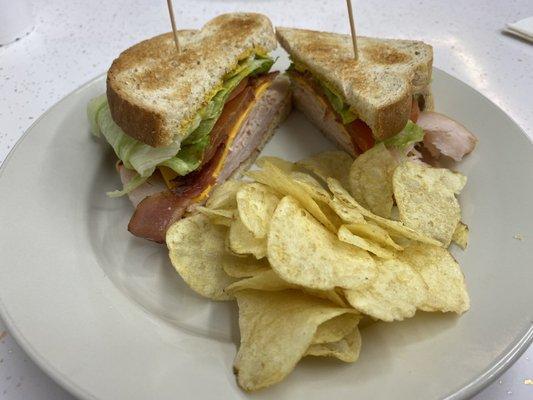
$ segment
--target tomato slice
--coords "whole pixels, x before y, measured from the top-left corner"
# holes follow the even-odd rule
[[[363,153],[373,147],[375,143],[370,127],[366,123],[360,119],[358,119],[346,125],[347,130],[351,137],[352,142],[356,151]]]
[[[227,102],[231,101],[233,99],[239,95],[248,85],[249,78],[247,77],[245,77],[233,90],[226,101]]]

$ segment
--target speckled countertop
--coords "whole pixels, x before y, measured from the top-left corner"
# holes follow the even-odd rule
[[[164,0],[106,1],[54,0],[34,2],[35,30],[28,36],[8,46],[0,47],[0,163],[4,160],[15,143],[34,120],[61,98],[90,79],[106,70],[113,59],[120,51],[141,40],[170,29]],[[358,34],[376,36],[421,39],[433,45],[435,53],[434,65],[455,76],[477,89],[505,111],[533,138],[533,45],[500,33],[505,24],[533,15],[532,0],[451,2],[447,1],[362,1],[354,0]],[[218,13],[237,10],[256,11],[268,14],[276,25],[294,26],[348,33],[344,0],[246,0],[234,1],[200,0],[192,1],[174,0],[178,27],[197,27]],[[0,319],[0,399],[33,399],[56,400],[73,398],[35,366],[13,340]],[[475,399],[533,399],[533,348],[530,348],[502,377],[478,395]]]

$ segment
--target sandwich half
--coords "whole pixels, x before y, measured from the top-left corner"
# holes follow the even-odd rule
[[[277,37],[282,46],[290,55],[292,64],[288,72],[291,78],[295,105],[328,137],[350,154],[356,155],[369,149],[377,142],[393,137],[405,128],[409,120],[415,123],[420,111],[432,110],[433,104],[430,87],[433,55],[431,46],[419,41],[383,39],[358,36],[358,61],[354,60],[351,39],[349,35],[288,28],[277,28]]]
[[[221,15],[208,22],[200,31],[179,31],[181,53],[177,53],[171,32],[142,42],[124,51],[112,64],[107,75],[107,94],[91,100],[88,110],[93,132],[104,137],[118,156],[117,166],[123,185],[122,190],[111,192],[111,196],[128,195],[136,208],[128,226],[129,231],[137,236],[158,242],[164,242],[167,228],[184,214],[205,201],[213,189],[227,179],[238,175],[251,165],[278,125],[290,111],[291,103],[288,79],[270,71],[274,61],[268,54],[277,44],[273,28],[268,18],[260,14],[236,13]]]

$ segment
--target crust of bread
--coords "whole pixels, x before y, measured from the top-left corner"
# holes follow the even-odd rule
[[[358,36],[358,60],[354,61],[352,44],[350,36],[341,34],[280,27],[276,32],[279,42],[295,62],[303,66],[319,79],[325,82],[341,95],[363,121],[369,125],[375,137],[379,140],[392,136],[404,127],[410,115],[412,95],[428,85],[431,80],[433,54],[431,46],[419,41],[391,39],[381,39]]]
[[[198,31],[179,31],[181,53],[177,53],[171,33],[163,34],[139,43],[123,52],[112,64],[107,74],[107,95],[112,117],[125,133],[149,145],[156,147],[170,145],[174,140],[179,142],[185,138],[187,130],[198,110],[208,102],[222,83],[225,75],[233,70],[240,60],[252,54],[272,51],[277,45],[272,25],[268,18],[260,14],[248,13],[221,14],[207,23]]]

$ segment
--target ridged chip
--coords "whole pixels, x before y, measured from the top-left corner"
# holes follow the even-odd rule
[[[375,279],[367,286],[356,289],[345,290],[344,293],[349,304],[362,313],[383,321],[387,321],[402,320],[413,316],[418,308],[423,305],[427,298],[428,294],[428,288],[421,276],[407,263],[394,259],[388,260],[380,260],[376,261],[376,265],[378,273]]]
[[[335,287],[352,288],[366,284],[374,278],[375,272],[374,260],[367,252],[356,248],[338,240],[336,236],[325,228],[292,197],[286,196],[280,201],[271,221],[267,245],[268,259],[272,267],[281,278],[291,283],[310,288],[325,290],[334,289]]]
[[[391,213],[393,201],[392,176],[397,165],[396,161],[382,142],[362,154],[355,159],[350,169],[349,178],[349,190],[353,197],[364,207],[370,210],[375,214],[385,218],[391,218]]]
[[[235,209],[237,205],[236,204],[236,194],[239,189],[243,183],[242,181],[230,180],[226,180],[222,185],[217,185],[213,191],[210,195],[206,202],[206,207],[212,209]]]
[[[343,151],[334,150],[332,151],[325,151],[312,156],[297,162],[297,165],[303,167],[316,175],[326,182],[327,178],[331,177],[337,179],[347,186],[350,168],[354,159],[347,153]]]
[[[345,225],[343,225],[339,228],[338,235],[339,240],[367,251],[381,258],[388,259],[394,258],[393,252],[383,247],[376,243],[371,240],[368,240],[351,232],[349,228]]]
[[[328,181],[328,186],[337,200],[341,202],[346,208],[355,210],[368,219],[374,222],[383,228],[398,235],[405,237],[405,238],[430,244],[440,245],[440,242],[432,238],[418,232],[406,226],[401,222],[387,219],[376,215],[359,204],[342,186],[337,180],[330,178]]]
[[[459,222],[456,227],[454,232],[452,236],[452,241],[454,242],[460,247],[464,250],[467,247],[468,243],[469,229],[467,225],[462,222]]]
[[[333,357],[345,362],[354,362],[358,359],[361,347],[361,336],[358,327],[355,327],[350,333],[343,338],[337,341],[317,344],[311,344],[307,350],[304,356],[312,356]]]
[[[225,289],[227,293],[232,294],[238,291],[249,289],[267,291],[275,291],[291,289],[299,289],[308,294],[317,297],[328,300],[340,306],[346,306],[345,302],[335,290],[324,290],[304,288],[286,281],[281,278],[272,270],[269,268],[257,272],[250,276],[249,278],[240,280],[232,284]]]
[[[400,219],[405,225],[427,236],[438,240],[443,246],[448,247],[461,216],[461,209],[455,194],[459,193],[466,183],[466,177],[462,175],[443,168],[434,168],[407,161],[398,166],[393,175],[393,182],[394,196],[399,209]]]
[[[229,228],[228,241],[228,247],[234,254],[243,255],[252,254],[258,259],[265,257],[267,249],[266,244],[267,242],[265,238],[256,238],[252,232],[245,226],[238,216],[231,224]]]
[[[270,292],[251,290],[235,292],[239,308],[239,324],[241,335],[241,344],[234,363],[234,369],[239,386],[245,390],[250,391],[266,387],[281,381],[293,370],[297,363],[308,351],[318,327],[323,323],[337,316],[355,311],[345,308],[338,307],[329,302],[310,296],[298,291],[289,290]]]
[[[289,195],[296,199],[299,203],[321,223],[331,231],[336,233],[336,228],[329,220],[312,197],[304,187],[293,179],[283,171],[274,165],[268,162],[264,162],[263,166],[263,170],[257,171],[251,171],[246,174],[258,182],[259,182],[270,187],[280,194],[283,195]]]
[[[250,183],[242,186],[239,190],[236,195],[238,213],[242,222],[255,237],[259,239],[265,238],[268,232],[269,223],[273,213],[279,201],[279,197],[267,186],[257,183]]]
[[[235,279],[227,275],[223,268],[223,264],[239,258],[226,253],[225,246],[226,228],[212,224],[207,216],[199,213],[183,219],[172,225],[167,232],[166,241],[169,251],[170,260],[177,271],[186,283],[196,292],[203,296],[216,300],[227,300],[232,297],[224,292],[224,288],[233,283]]]
[[[459,265],[447,250],[441,247],[420,243],[413,242],[410,246],[406,247],[403,252],[398,253],[399,259],[411,265],[414,270],[419,273],[426,284],[428,288],[428,295],[426,300],[419,308],[424,311],[430,311],[453,312],[461,314],[468,310],[470,306],[470,300],[467,291],[464,276]]]

